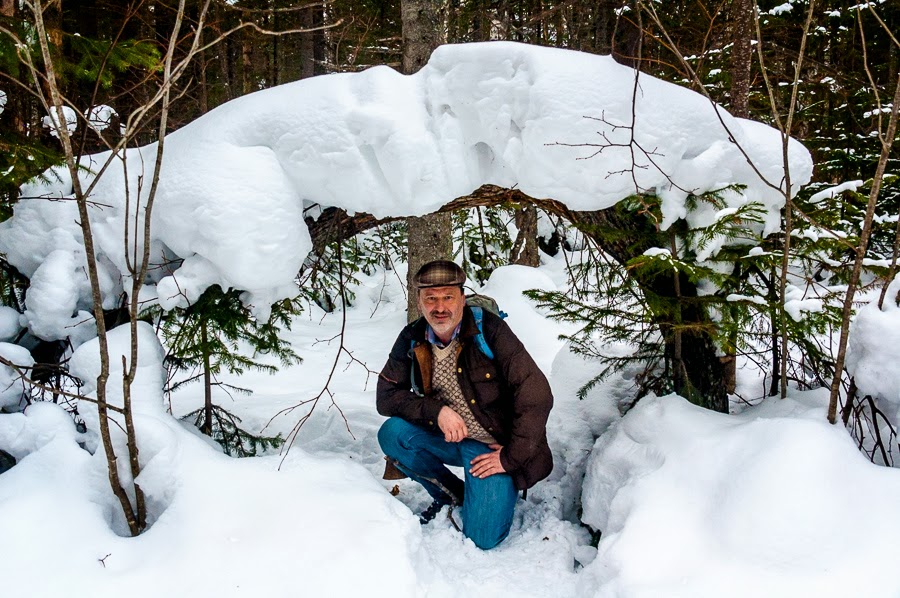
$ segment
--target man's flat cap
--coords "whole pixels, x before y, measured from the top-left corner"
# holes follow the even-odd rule
[[[466,275],[462,268],[452,261],[444,260],[436,260],[427,263],[419,269],[413,280],[414,284],[418,289],[434,287],[451,286],[462,286],[466,280]]]

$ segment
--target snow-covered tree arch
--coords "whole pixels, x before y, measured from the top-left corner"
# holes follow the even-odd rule
[[[768,209],[764,233],[777,229],[784,195],[778,188],[784,177],[780,134],[766,125],[733,117],[692,91],[641,74],[635,86],[635,72],[609,58],[570,51],[499,42],[440,47],[423,70],[409,77],[382,66],[359,73],[322,76],[255,93],[227,103],[168,137],[152,225],[152,261],[176,264],[155,271],[144,290],[167,309],[193,300],[212,284],[246,290],[245,301],[264,312],[271,303],[294,293],[293,279],[312,246],[302,210],[313,203],[384,217],[426,214],[486,183],[517,188],[532,196],[553,198],[576,210],[602,210],[639,191],[653,191],[663,199],[664,227],[682,217],[694,226],[712,222],[717,214],[708,206],[688,214],[686,196],[740,183],[746,190],[726,197],[731,208],[756,200]],[[28,197],[71,197],[73,188],[66,169],[57,169],[47,181],[27,185],[12,219],[0,224],[0,252],[31,280],[25,320],[36,335],[46,339],[72,336],[78,311],[90,308],[90,288],[83,271],[83,246],[74,202],[33,200]],[[110,304],[123,289],[126,200],[146,193],[156,149],[151,145],[129,151],[102,175],[89,199],[105,295]],[[804,146],[792,140],[789,147],[791,177],[797,187],[810,179],[813,164]],[[85,183],[108,156],[85,157]]]

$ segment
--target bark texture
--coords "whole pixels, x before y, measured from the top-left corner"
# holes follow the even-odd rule
[[[402,72],[407,75],[415,73],[426,64],[433,50],[441,44],[446,42],[446,3],[442,0],[402,0],[401,7],[403,56],[402,54]],[[412,285],[412,278],[423,263],[436,259],[449,259],[452,255],[451,215],[447,214],[430,214],[420,218],[409,218],[408,223],[408,271],[407,278],[408,300],[408,320],[412,321],[419,316],[415,291]]]
[[[731,100],[730,112],[736,117],[749,118],[749,98],[751,79],[751,69],[753,54],[752,42],[753,32],[753,5],[751,0],[732,0],[731,11],[732,31],[731,86],[730,92]]]

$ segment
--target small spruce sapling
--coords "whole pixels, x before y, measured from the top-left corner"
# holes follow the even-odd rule
[[[237,457],[254,456],[260,452],[278,447],[284,442],[280,435],[273,437],[255,435],[239,426],[241,419],[213,401],[212,390],[215,386],[229,393],[251,394],[251,390],[224,383],[217,378],[223,373],[241,374],[249,370],[276,373],[277,366],[257,360],[256,355],[263,354],[275,356],[283,367],[302,360],[279,334],[280,329],[290,327],[290,317],[301,309],[297,301],[285,300],[273,305],[268,322],[257,321],[240,299],[240,292],[235,290],[224,291],[217,285],[207,289],[194,304],[162,314],[160,331],[168,350],[165,362],[169,370],[168,393],[184,385],[202,380],[204,385],[204,406],[182,417],[196,424],[201,431],[221,444],[226,453]],[[186,378],[175,381],[175,376],[187,373]]]

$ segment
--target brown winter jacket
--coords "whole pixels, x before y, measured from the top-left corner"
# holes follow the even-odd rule
[[[478,329],[470,307],[465,307],[459,337],[461,348],[458,359],[458,376],[461,389],[476,419],[503,447],[499,456],[503,467],[513,478],[518,489],[526,489],[548,476],[552,469],[552,457],[546,437],[546,422],[553,402],[551,390],[545,377],[517,337],[503,320],[486,309],[483,313],[483,334],[494,355],[493,361],[487,358],[475,344]],[[440,432],[437,424],[438,414],[443,404],[431,391],[432,353],[426,339],[427,324],[422,317],[402,330],[379,377],[376,402],[378,412],[385,416],[396,416],[428,430]]]

